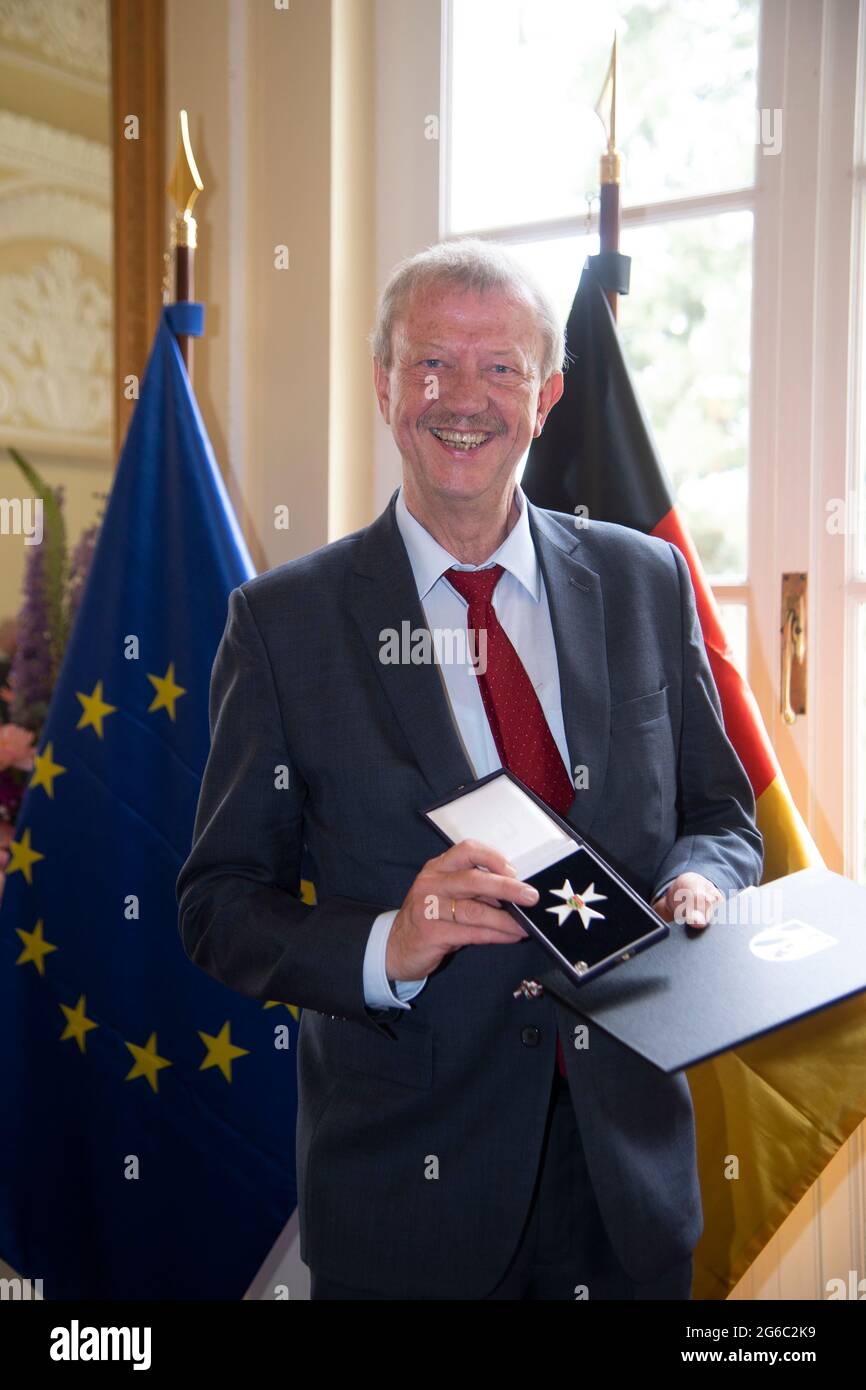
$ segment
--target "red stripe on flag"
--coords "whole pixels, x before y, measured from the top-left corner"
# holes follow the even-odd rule
[[[698,553],[675,505],[649,533],[677,545],[688,564],[695,592],[697,608],[711,668],[720,695],[726,731],[740,758],[748,775],[756,798],[760,796],[781,771],[754,695],[737,666],[725,634],[718,605],[706,578]]]

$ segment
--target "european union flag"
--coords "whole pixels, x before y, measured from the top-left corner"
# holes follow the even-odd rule
[[[0,913],[0,1015],[3,1025],[0,1119],[0,1254],[24,1277],[42,1280],[44,1298],[240,1299],[296,1205],[294,1164],[297,1010],[285,1003],[263,1004],[233,993],[189,962],[179,935],[175,883],[191,843],[200,782],[209,749],[208,692],[212,664],[224,626],[229,592],[254,573],[199,414],[174,334],[202,332],[203,306],[182,304],[165,307],[103,521],[90,573],[16,827]]]

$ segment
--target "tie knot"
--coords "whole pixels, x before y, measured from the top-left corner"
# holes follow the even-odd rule
[[[493,592],[504,571],[503,566],[497,564],[486,568],[475,570],[460,570],[452,567],[447,570],[446,576],[455,589],[471,604],[480,602],[486,604],[491,602]]]

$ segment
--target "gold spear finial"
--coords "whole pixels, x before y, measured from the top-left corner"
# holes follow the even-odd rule
[[[204,187],[193,155],[189,133],[188,112],[182,108],[179,113],[178,142],[175,162],[167,190],[175,205],[174,234],[176,246],[196,247],[196,221],[192,214],[192,209],[198,195]]]
[[[603,127],[607,140],[607,147],[600,161],[600,180],[601,184],[619,183],[621,175],[621,162],[619,153],[616,148],[616,95],[617,73],[617,35],[615,30],[609,65],[598,100],[594,109]]]

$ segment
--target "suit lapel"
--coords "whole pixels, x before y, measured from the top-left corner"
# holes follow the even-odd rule
[[[385,631],[400,633],[405,622],[411,634],[427,628],[427,622],[418,594],[412,569],[395,517],[396,490],[384,512],[367,528],[360,542],[347,601],[368,651],[376,677],[430,787],[432,801],[443,798],[462,785],[474,780],[475,773],[464,751],[438,667],[434,663],[382,662],[381,653]]]
[[[582,833],[587,833],[598,807],[606,773],[609,750],[610,691],[602,591],[599,574],[577,559],[582,541],[578,530],[568,533],[543,510],[528,502],[530,524],[547,592],[556,651],[565,734],[570,756],[569,773],[575,778],[575,768],[586,767],[585,786],[579,784],[567,819]]]
[[[431,801],[446,796],[475,777],[454,720],[441,674],[435,663],[382,662],[383,632],[400,632],[404,622],[411,633],[428,628],[410,563],[395,517],[396,490],[384,512],[366,529],[360,539],[346,601],[369,654],[375,676],[431,790]],[[598,574],[575,558],[581,543],[579,533],[567,534],[544,511],[529,503],[530,525],[548,597],[557,656],[563,714],[572,776],[577,765],[588,768],[588,786],[577,789],[567,818],[579,832],[586,832],[595,814],[605,777],[609,743],[610,695],[601,586]]]

